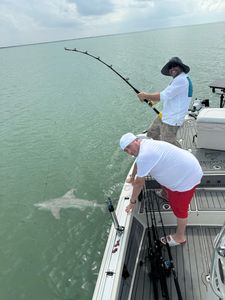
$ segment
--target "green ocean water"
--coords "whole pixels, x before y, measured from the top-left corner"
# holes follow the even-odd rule
[[[225,79],[225,23],[219,23],[126,34],[0,49],[1,68],[0,73],[0,140],[0,299],[7,300],[88,300],[92,297],[111,222],[109,214],[96,207],[87,207],[62,209],[59,220],[54,218],[50,211],[39,210],[34,204],[61,197],[72,188],[76,189],[75,193],[78,198],[103,204],[110,195],[116,204],[125,177],[133,160],[119,150],[118,143],[120,136],[127,131],[139,133],[148,127],[155,114],[147,105],[140,103],[132,89],[110,70],[98,62],[82,54],[65,51],[64,47],[78,48],[99,56],[126,77],[130,77],[130,81],[138,90],[159,91],[169,83],[170,79],[160,74],[161,67],[173,56],[178,56],[191,67],[190,75],[194,85],[194,97],[209,98],[212,104],[219,106],[219,96],[212,94],[208,86],[215,79]],[[156,108],[162,108],[159,103]]]

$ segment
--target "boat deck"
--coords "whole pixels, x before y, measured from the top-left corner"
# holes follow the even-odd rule
[[[211,291],[208,280],[208,276],[210,271],[210,265],[213,245],[213,241],[219,231],[219,227],[192,226],[187,227],[187,243],[182,246],[172,248],[171,250],[178,279],[183,299],[184,300],[201,300],[206,299],[210,300],[219,299],[214,295],[208,291]],[[132,279],[132,275],[126,279],[126,284],[123,285],[123,291],[120,298],[121,299],[154,299],[153,286],[149,276],[149,261],[147,257],[148,249],[147,250],[148,244],[147,234],[145,233],[143,244],[144,246],[139,254],[138,262],[131,295],[129,298],[129,292]],[[172,274],[166,279],[167,283],[169,295],[169,299],[175,300],[178,299]],[[158,289],[159,299],[163,299],[161,291],[160,282],[158,282]],[[166,234],[174,232],[174,227],[166,228]],[[129,246],[128,251],[135,252],[133,248],[134,244],[132,242]],[[167,255],[165,246],[163,250],[164,258]],[[129,261],[125,262],[129,265]]]
[[[177,247],[171,248],[172,255],[182,294],[183,300],[210,300],[219,299],[212,291],[209,281],[210,266],[213,249],[213,242],[220,229],[223,224],[225,205],[225,151],[220,151],[196,148],[196,121],[191,119],[185,122],[178,134],[179,140],[183,148],[192,152],[199,160],[204,172],[204,176],[200,185],[190,205],[189,218],[189,223],[186,234],[187,240],[187,244]],[[147,258],[148,248],[148,240],[146,232],[145,216],[145,206],[146,200],[143,198],[134,217],[124,265],[124,277],[120,289],[120,294],[119,299],[145,300],[150,299],[154,300],[153,286],[149,276],[149,259]],[[164,223],[169,225],[165,227],[166,234],[174,233],[175,226],[171,226],[167,220],[172,214],[166,203],[162,199],[158,198],[160,209]],[[157,211],[157,206],[154,197],[157,197],[154,192],[154,188],[157,188],[157,183],[151,178],[146,184],[147,193],[145,193],[146,197],[152,201],[154,210]],[[178,299],[172,274],[166,279],[169,293],[169,299],[174,300]],[[160,282],[158,282],[158,291],[159,295],[158,299],[164,299],[161,292]],[[162,247],[163,253],[167,259],[166,247]],[[163,236],[162,228],[158,226],[159,235]]]
[[[216,173],[225,175],[225,151],[214,150],[208,149],[203,149],[197,148],[196,141],[197,143],[197,137],[196,120],[194,119],[187,119],[179,130],[177,135],[179,141],[182,146],[182,148],[190,151],[194,154],[199,161],[203,170],[205,174],[212,173],[214,176],[214,173]]]
[[[220,231],[221,226],[214,226],[206,224],[202,225],[188,225],[186,235],[187,243],[178,247],[172,247],[171,251],[181,291],[183,300],[219,300],[212,292],[208,279],[210,272],[210,266],[213,249],[213,242],[216,236]],[[148,248],[149,244],[147,232],[141,221],[140,214],[146,219],[145,206],[148,201],[152,201],[152,206],[154,203],[154,211],[157,212],[156,197],[154,191],[150,190],[145,193],[140,204],[140,209],[138,217],[134,217],[126,256],[125,260],[125,264],[129,277],[123,279],[123,283],[120,292],[120,299],[130,299],[135,300],[140,299],[144,300],[150,299],[154,300],[153,286],[149,276],[150,263],[148,257]],[[178,299],[172,273],[167,279],[167,283],[169,294],[169,299],[175,300]],[[166,234],[172,234],[175,230],[175,226],[165,226]],[[167,261],[168,257],[167,248],[163,246],[162,251],[163,256]],[[163,299],[161,292],[160,282],[158,280],[158,287],[159,299]],[[164,221],[167,214],[172,214],[161,210],[162,217]],[[163,230],[159,225],[158,230],[159,237],[163,235]],[[158,199],[160,208],[164,201]],[[214,222],[207,217],[206,220],[211,223]],[[143,237],[142,246],[139,246]],[[149,222],[151,228],[151,221],[149,216]],[[210,204],[207,208],[211,208]],[[135,274],[134,278],[131,274]],[[210,202],[208,198],[208,203]]]

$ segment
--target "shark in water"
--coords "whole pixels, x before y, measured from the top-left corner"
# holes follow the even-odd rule
[[[39,203],[34,204],[34,206],[38,207],[39,210],[50,210],[52,214],[56,219],[60,219],[60,211],[61,209],[70,208],[77,208],[81,210],[82,210],[88,207],[96,208],[97,207],[102,209],[102,211],[105,207],[106,206],[99,204],[97,204],[96,201],[91,201],[83,199],[76,198],[75,193],[74,195],[75,189],[70,189],[66,194],[61,197],[53,199],[51,199],[45,202]]]

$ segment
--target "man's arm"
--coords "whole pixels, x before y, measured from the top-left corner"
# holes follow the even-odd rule
[[[128,183],[129,183],[133,184],[134,182],[135,177],[137,172],[137,166],[135,162],[133,168],[133,169],[131,174],[129,176],[127,180],[125,181]]]
[[[135,206],[136,202],[137,199],[145,183],[145,178],[143,177],[136,177],[133,183],[133,190],[129,205],[126,208],[126,212],[128,213],[132,212]]]
[[[137,96],[138,96],[139,100],[142,101],[146,100],[151,101],[154,106],[154,102],[156,102],[160,101],[160,94],[159,92],[153,93],[140,92]]]

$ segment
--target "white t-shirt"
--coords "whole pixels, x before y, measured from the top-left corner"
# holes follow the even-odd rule
[[[189,94],[189,90],[190,86],[189,80],[187,78],[188,76],[183,72],[172,80],[172,81],[160,94],[160,99],[163,103],[162,119],[163,123],[175,126],[180,126],[183,122],[186,114],[190,105],[191,99],[188,94]]]
[[[200,165],[197,159],[191,153],[186,150],[177,147],[167,142],[150,139],[145,139],[141,141],[139,153],[136,159],[137,169],[137,176],[142,177],[150,175],[159,183],[164,186],[173,191],[177,191],[181,192],[190,190],[195,186],[200,183],[203,173]]]

